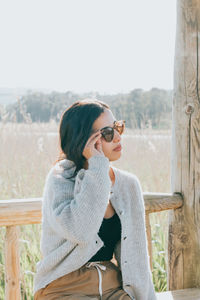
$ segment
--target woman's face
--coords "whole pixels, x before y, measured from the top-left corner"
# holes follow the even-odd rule
[[[101,137],[102,145],[102,149],[104,153],[104,154],[109,160],[110,161],[114,161],[119,159],[121,155],[121,151],[123,150],[117,150],[119,151],[114,150],[117,146],[121,145],[121,137],[115,128],[114,132],[114,136],[112,141],[107,143],[103,137]],[[93,131],[96,131],[103,128],[107,126],[113,127],[115,125],[113,124],[116,119],[114,117],[110,109],[105,109],[105,111],[97,118],[93,124]]]

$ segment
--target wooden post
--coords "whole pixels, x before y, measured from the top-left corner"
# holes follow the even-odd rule
[[[145,216],[146,229],[147,239],[148,245],[149,259],[151,271],[153,270],[152,257],[152,243],[151,228],[149,213],[146,213]]]
[[[7,226],[6,229],[5,251],[5,268],[6,274],[5,299],[8,300],[19,300],[21,299],[20,292],[20,265],[19,258],[20,260],[19,251],[19,246],[18,242],[19,236],[19,227],[17,226]]]
[[[172,114],[173,118],[172,137],[172,153],[171,168],[172,172],[171,181],[172,193],[182,193],[184,203],[182,207],[169,212],[168,264],[168,290],[171,290],[196,287],[200,287],[200,64],[200,0],[177,0],[177,23],[174,74],[174,84],[173,107]]]

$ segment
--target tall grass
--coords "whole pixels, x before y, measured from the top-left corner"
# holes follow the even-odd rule
[[[58,125],[53,122],[46,124],[11,124],[13,123],[0,124],[0,138],[1,142],[0,153],[0,199],[22,198],[41,197],[46,175],[58,155]],[[126,134],[122,138],[123,149],[121,158],[117,161],[111,163],[112,165],[136,174],[140,181],[144,192],[170,192],[170,165],[171,131],[134,130],[127,129]],[[41,257],[39,245],[41,234],[41,224],[35,224],[33,225],[20,226],[21,231],[20,238],[21,291],[22,299],[33,299],[33,279],[36,263]],[[167,219],[168,213],[165,211],[159,213],[150,215],[150,220],[152,228],[153,258],[153,280],[156,291],[165,291],[167,286],[166,280],[167,276],[166,271],[167,224]],[[0,230],[0,299],[4,299],[5,278],[4,259],[4,250],[5,228],[1,227]]]

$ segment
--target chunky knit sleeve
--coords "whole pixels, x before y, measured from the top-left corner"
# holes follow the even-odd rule
[[[84,175],[80,182],[80,187],[78,192],[74,194],[74,185],[71,180],[63,178],[62,176],[54,178],[50,182],[49,188],[46,189],[46,195],[48,198],[48,205],[46,205],[46,212],[48,215],[50,225],[56,234],[60,235],[61,238],[70,240],[77,244],[81,244],[86,243],[93,238],[94,235],[98,232],[108,204],[111,185],[111,181],[109,175],[109,161],[107,157],[103,156],[96,156],[91,157],[88,161],[89,166],[87,170],[85,170]]]

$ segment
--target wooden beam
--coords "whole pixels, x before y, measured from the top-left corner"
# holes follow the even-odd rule
[[[172,291],[157,293],[156,292],[157,300],[200,300],[200,288],[194,288],[190,289],[184,289]]]
[[[41,223],[42,214],[41,210],[42,206],[42,198],[33,198],[29,199],[18,199],[4,200],[0,200],[0,226],[22,225],[30,224]]]
[[[150,213],[162,211],[167,210],[180,208],[183,204],[183,198],[181,194],[180,193],[174,194],[173,195],[169,193],[151,193],[147,192],[149,193],[143,193],[143,195],[145,203],[145,209],[146,213]]]
[[[0,200],[0,226],[22,225],[29,224],[41,223],[42,215],[41,208],[42,210],[42,198],[32,198],[28,199],[18,199],[4,200]],[[145,205],[145,209],[147,214],[160,211],[171,209],[175,209],[181,207],[183,203],[181,195],[177,194],[171,195],[173,194],[162,193],[164,194],[158,193],[143,193],[144,197]]]
[[[171,162],[172,178],[171,176],[172,193],[181,193],[184,198],[184,206],[177,210],[173,210],[169,212],[168,262],[168,290],[182,289],[196,287],[200,287],[200,0],[177,0],[177,23],[174,74],[174,87],[172,117],[173,121],[172,130],[172,158]]]
[[[6,227],[5,250],[5,272],[6,276],[5,285],[5,300],[19,300],[21,299],[20,290],[20,263],[19,258],[20,260],[19,249],[19,227],[17,226],[8,226],[10,227]]]
[[[151,226],[150,222],[149,213],[146,213],[145,215],[146,231],[147,236],[148,248],[149,259],[151,271],[153,271],[153,262],[152,247],[152,241],[151,230]]]

